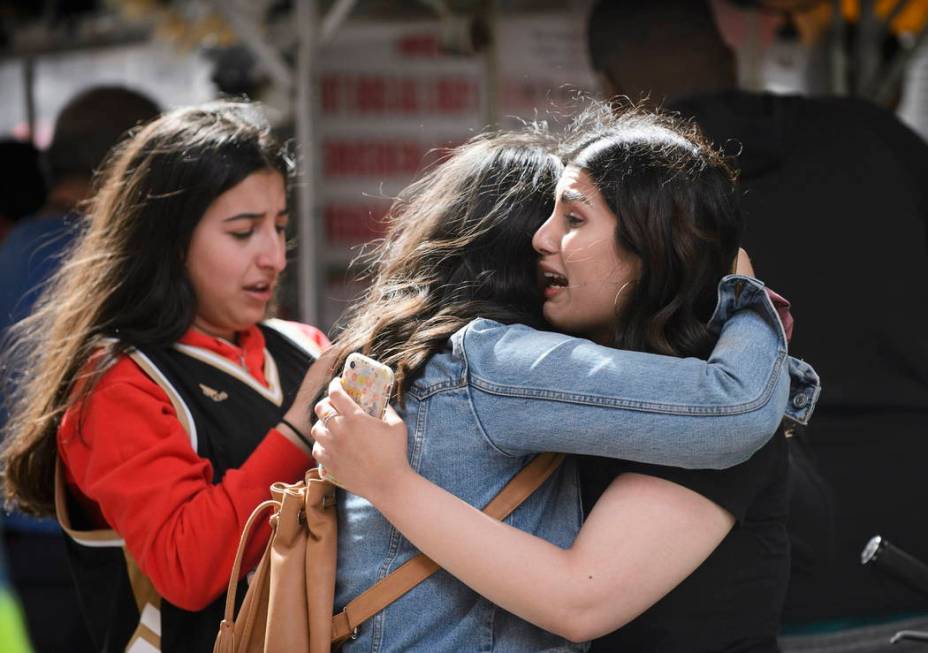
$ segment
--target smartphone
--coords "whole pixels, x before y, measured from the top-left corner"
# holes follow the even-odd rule
[[[393,371],[387,366],[359,353],[352,353],[347,358],[341,376],[341,383],[348,395],[368,414],[381,419],[392,394],[394,379]]]
[[[341,384],[346,392],[367,414],[377,418],[382,418],[392,395],[394,380],[393,371],[387,366],[359,353],[353,353],[348,356],[341,374]],[[319,464],[319,473],[321,477],[337,485],[337,480],[331,475],[326,472],[323,466]]]

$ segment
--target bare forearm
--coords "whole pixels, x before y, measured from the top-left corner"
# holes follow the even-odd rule
[[[572,546],[567,550],[490,518],[407,468],[396,474],[396,479],[370,493],[375,506],[418,548],[479,594],[535,625],[575,641],[589,640],[623,626],[657,601],[701,564],[733,526],[733,518],[717,505],[691,491],[662,479],[627,473],[617,479],[601,497]]]

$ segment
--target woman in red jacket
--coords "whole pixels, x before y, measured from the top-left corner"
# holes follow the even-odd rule
[[[57,515],[65,531],[83,608],[99,651],[211,650],[237,542],[245,521],[275,480],[296,481],[312,463],[308,439],[308,407],[323,374],[306,373],[328,341],[315,328],[265,319],[286,260],[285,233],[288,222],[286,184],[292,164],[252,105],[222,102],[170,112],[141,129],[111,155],[87,214],[84,231],[32,315],[17,327],[19,355],[28,356],[30,374],[20,378],[3,456],[6,491],[25,511]],[[265,534],[252,542],[243,569],[252,568],[267,540]]]

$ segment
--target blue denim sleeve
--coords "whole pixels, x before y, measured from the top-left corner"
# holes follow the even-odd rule
[[[475,321],[453,337],[453,346],[464,359],[473,411],[487,441],[502,453],[515,456],[545,451],[590,454],[688,468],[725,468],[745,461],[773,435],[785,414],[791,389],[785,333],[760,281],[747,277],[727,276],[719,285],[719,304],[710,326],[720,337],[709,359],[681,358],[617,350],[561,334],[537,331],[520,325],[507,326],[484,320]],[[817,395],[805,388],[808,401],[803,407],[806,419]]]

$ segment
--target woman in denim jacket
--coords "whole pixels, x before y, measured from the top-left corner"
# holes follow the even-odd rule
[[[747,277],[722,277],[736,255],[740,221],[726,166],[709,147],[660,118],[632,115],[620,129],[643,148],[664,147],[665,158],[651,160],[718,204],[698,206],[680,219],[696,220],[695,211],[711,211],[698,225],[700,251],[666,252],[677,278],[662,308],[652,302],[635,318],[630,305],[656,296],[648,284],[662,279],[614,236],[622,231],[591,210],[603,201],[579,167],[567,168],[552,217],[535,237],[546,279],[544,315],[554,325],[602,343],[673,355],[623,351],[575,337],[535,330],[540,324],[529,234],[548,213],[559,164],[533,137],[508,135],[475,139],[407,190],[392,209],[393,225],[381,250],[376,281],[349,321],[340,342],[342,357],[359,349],[395,368],[401,419],[390,413],[387,426],[362,414],[333,380],[329,398],[317,406],[315,455],[350,492],[338,492],[339,560],[336,607],[343,605],[422,549],[452,573],[440,571],[370,620],[345,650],[398,651],[584,651],[580,641],[611,630],[651,604],[696,568],[732,527],[733,518],[715,504],[683,489],[684,497],[642,483],[619,490],[620,496],[666,497],[666,510],[645,517],[662,525],[658,542],[634,540],[635,515],[624,522],[636,544],[624,556],[603,556],[609,533],[601,516],[575,540],[582,520],[576,461],[571,458],[502,525],[469,506],[483,506],[538,452],[559,451],[694,468],[723,468],[742,462],[767,442],[782,420],[791,386],[784,330],[760,282]],[[811,369],[793,361],[798,378],[792,393],[810,400],[792,402],[788,417],[804,423],[814,402],[818,381]],[[619,576],[648,565],[652,573],[636,575],[632,601],[619,600]],[[677,357],[680,342],[709,360]]]

